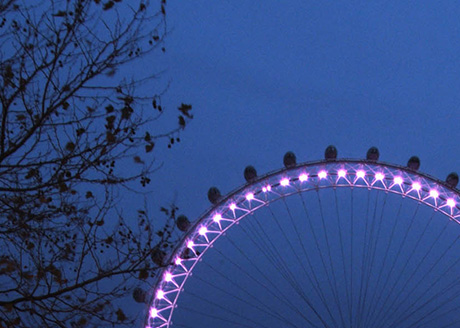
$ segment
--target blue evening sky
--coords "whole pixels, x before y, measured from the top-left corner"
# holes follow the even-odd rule
[[[195,117],[182,136],[182,142],[171,149],[159,145],[156,149],[159,163],[163,163],[161,170],[152,180],[152,206],[159,206],[174,199],[176,194],[179,207],[193,220],[209,206],[206,196],[209,187],[216,184],[224,194],[244,183],[242,173],[245,165],[253,164],[260,174],[282,167],[282,157],[287,150],[295,151],[298,161],[321,159],[328,144],[337,145],[340,157],[363,158],[370,145],[380,148],[381,160],[404,165],[410,156],[417,155],[421,158],[421,170],[443,179],[452,171],[460,170],[460,157],[458,152],[460,109],[460,3],[456,1],[213,1],[195,1],[171,1],[168,5],[168,23],[171,31],[167,41],[165,77],[172,82],[166,97],[168,107],[172,109],[181,101],[192,103]]]

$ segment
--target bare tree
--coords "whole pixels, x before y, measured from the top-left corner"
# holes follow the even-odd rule
[[[164,52],[165,22],[165,0],[156,2],[109,0],[50,0],[42,1],[0,0],[0,98],[1,104],[0,127],[0,327],[92,327],[130,325],[137,319],[122,307],[119,300],[133,295],[137,302],[143,302],[147,295],[135,286],[154,274],[170,244],[171,226],[168,222],[175,217],[176,208],[163,209],[169,219],[161,231],[155,231],[146,210],[138,210],[135,225],[130,224],[117,204],[120,188],[133,188],[133,182],[141,188],[150,182],[149,176],[154,170],[152,155],[156,139],[165,138],[169,144],[179,141],[180,132],[192,117],[190,105],[180,104],[177,119],[168,131],[160,131],[162,124],[158,121],[164,111],[161,104],[163,86],[154,93],[155,71],[142,70],[142,74],[132,74],[129,66],[154,54]],[[123,169],[127,163],[136,165],[137,171]]]

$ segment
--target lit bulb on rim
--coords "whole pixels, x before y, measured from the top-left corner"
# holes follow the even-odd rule
[[[356,172],[357,179],[358,178],[364,178],[365,176],[365,172],[362,170],[360,170]]]
[[[429,193],[430,197],[436,198],[439,197],[439,192],[436,190],[433,189],[429,191],[431,192]]]
[[[304,173],[299,176],[299,181],[303,182],[308,180],[308,174]]]
[[[172,281],[172,277],[173,277],[171,273],[169,272],[168,271],[165,275],[165,280],[166,282],[170,282]]]
[[[384,175],[383,174],[379,172],[380,173],[376,173],[375,175],[375,179],[380,181],[384,179]]]
[[[451,208],[456,206],[456,201],[455,203],[454,199],[450,198],[448,199],[447,199],[446,203],[450,208],[451,206]]]
[[[289,179],[287,178],[285,178],[281,180],[280,183],[281,186],[285,186],[289,185]]]
[[[230,209],[230,210],[234,211],[236,209],[236,205],[237,204],[233,203],[232,204],[231,203],[229,207]]]
[[[323,170],[318,173],[318,177],[321,179],[323,179],[327,177],[327,172]]]
[[[151,308],[150,313],[150,317],[152,318],[156,318],[158,315],[158,310],[155,308]]]
[[[338,171],[338,175],[340,178],[344,178],[345,177],[347,172],[345,171],[347,170],[342,169]]]
[[[398,176],[394,178],[394,183],[400,185],[403,183],[403,179],[399,176]]]
[[[253,193],[249,193],[246,195],[246,199],[249,201],[254,199],[254,194]]]
[[[194,245],[194,242],[191,240],[187,242],[187,247],[190,249],[192,249]]]
[[[201,226],[203,227],[200,227],[199,232],[200,235],[204,236],[208,231],[208,230],[205,226]],[[192,245],[193,247],[193,243],[192,241]]]
[[[416,182],[415,181],[412,185],[412,188],[417,191],[421,190],[421,186],[420,183]]]
[[[216,214],[215,216],[214,214],[213,221],[219,223],[222,218],[221,214]]]
[[[180,265],[182,263],[182,259],[178,257],[177,259],[176,257],[175,263],[176,265]]]
[[[156,296],[157,299],[163,299],[165,294],[163,290],[158,290]]]

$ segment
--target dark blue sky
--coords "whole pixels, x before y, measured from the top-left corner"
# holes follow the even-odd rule
[[[458,154],[460,107],[460,20],[460,4],[455,1],[434,2],[430,1],[345,1],[291,1],[285,4],[275,1],[256,2],[244,1],[187,1],[169,3],[168,10],[170,34],[167,43],[166,64],[167,70],[164,76],[172,82],[166,98],[170,109],[180,101],[192,102],[195,118],[183,135],[182,142],[172,149],[157,147],[159,161],[165,164],[153,181],[154,190],[166,190],[154,196],[153,202],[159,204],[172,199],[177,190],[179,206],[193,218],[208,207],[206,193],[210,185],[216,185],[225,193],[241,184],[243,167],[251,163],[262,173],[281,167],[284,151],[293,150],[301,162],[322,158],[325,147],[334,143],[339,151],[339,157],[363,158],[368,147],[375,145],[380,149],[382,160],[405,165],[409,156],[418,155],[422,162],[421,170],[444,179],[449,172],[460,169],[460,158]]]
[[[168,22],[171,32],[167,41],[167,52],[160,64],[167,67],[164,77],[172,82],[166,96],[168,108],[172,108],[182,101],[192,104],[195,117],[181,137],[183,141],[171,149],[160,146],[156,147],[158,162],[164,165],[152,180],[153,194],[148,199],[154,209],[175,199],[181,211],[194,220],[210,206],[206,196],[209,187],[215,184],[224,194],[244,183],[243,168],[250,163],[262,174],[282,166],[282,157],[287,150],[295,151],[299,162],[322,159],[327,144],[337,145],[339,157],[364,158],[369,146],[378,146],[383,161],[404,165],[410,156],[418,154],[422,163],[420,170],[443,179],[450,171],[460,171],[460,157],[458,153],[460,109],[460,3],[453,1],[434,2],[430,1],[291,1],[283,3],[276,1],[208,1],[170,2],[168,6]]]

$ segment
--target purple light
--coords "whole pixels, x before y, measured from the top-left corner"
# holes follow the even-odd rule
[[[178,257],[177,259],[176,257],[175,263],[176,265],[180,265],[182,263],[182,259]]]
[[[302,182],[307,181],[308,179],[308,174],[304,173],[303,173],[299,176],[299,180]]]
[[[151,308],[150,313],[150,317],[152,318],[156,318],[158,315],[158,310],[155,308]]]
[[[193,249],[194,244],[195,243],[191,240],[187,242],[187,246],[189,249]]]
[[[199,234],[203,236],[208,232],[208,229],[204,226],[202,226],[199,230]]]
[[[236,208],[236,204],[233,203],[229,206],[230,210],[234,211]]]
[[[346,175],[347,171],[343,169],[342,169],[338,171],[338,175],[340,178],[344,178]]]
[[[219,223],[222,218],[221,214],[216,214],[215,216],[214,214],[213,220],[214,222]]]
[[[165,275],[165,281],[167,282],[171,282],[173,277],[171,273],[167,272]]]
[[[288,186],[289,184],[289,179],[287,178],[285,178],[280,181],[281,186]]]
[[[268,185],[267,186],[262,188],[263,193],[264,192],[271,191],[271,187],[272,186]]]
[[[357,179],[358,178],[364,178],[365,176],[365,172],[362,170],[360,170],[356,172]]]
[[[422,188],[421,187],[420,183],[416,182],[415,181],[412,185],[412,188],[417,191],[418,191]]]
[[[157,299],[163,299],[165,294],[163,290],[158,290],[156,296]]]
[[[400,185],[403,183],[403,179],[399,176],[398,176],[394,178],[394,183]]]
[[[384,178],[384,174],[383,174],[379,172],[375,174],[375,179],[379,181],[383,180]]]
[[[450,198],[448,199],[447,199],[446,203],[450,208],[451,206],[451,208],[456,206],[456,201],[455,203],[454,199]]]
[[[253,193],[249,193],[246,195],[246,199],[249,201],[254,199],[254,194]]]
[[[437,190],[431,189],[429,195],[434,198],[440,197],[439,196],[439,192]]]
[[[327,172],[323,170],[318,173],[318,177],[321,179],[323,179],[327,177]]]

